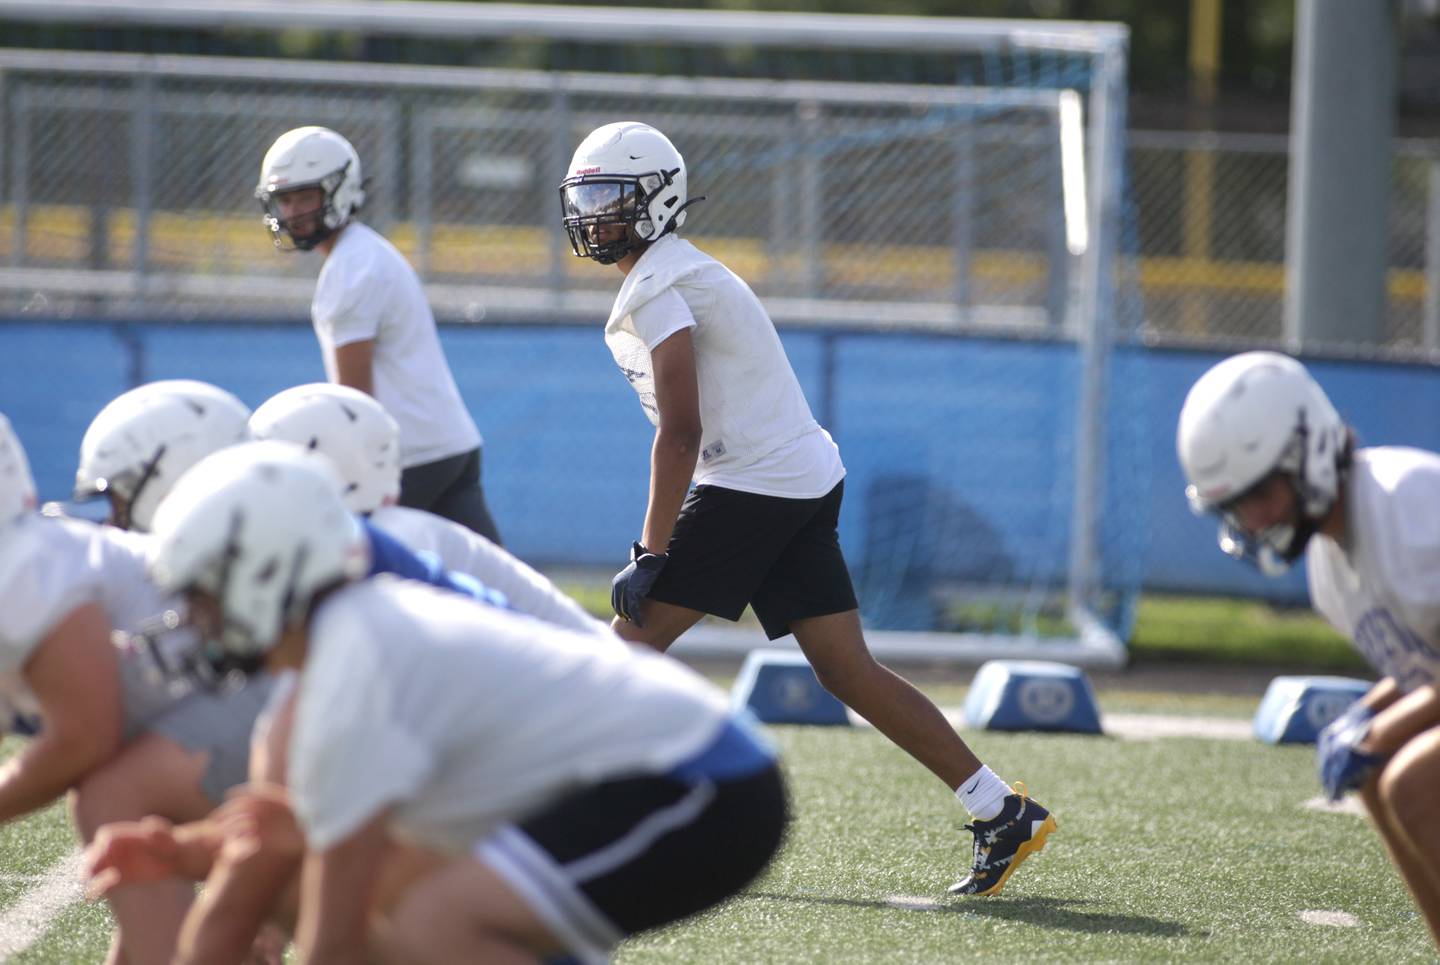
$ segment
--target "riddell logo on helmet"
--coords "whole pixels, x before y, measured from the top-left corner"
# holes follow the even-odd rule
[[[582,176],[591,174],[600,173],[602,169],[596,165],[596,167],[580,168],[573,173],[577,176]]]

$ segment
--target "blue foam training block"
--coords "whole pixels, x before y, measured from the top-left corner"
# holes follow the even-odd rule
[[[775,724],[849,725],[850,721],[844,704],[821,686],[815,673],[801,653],[785,650],[760,649],[749,652],[732,690],[732,704],[736,709],[748,708],[761,722]]]
[[[1047,661],[993,660],[981,666],[973,681],[964,706],[964,717],[968,726],[982,729],[1016,731],[1060,731],[1098,734],[1102,732],[1098,709],[1091,686],[1083,671],[1070,665]]]
[[[1367,693],[1373,684],[1360,679],[1328,676],[1279,676],[1271,681],[1254,718],[1253,729],[1257,738],[1268,743],[1314,743],[1322,729],[1341,714],[1353,701]]]

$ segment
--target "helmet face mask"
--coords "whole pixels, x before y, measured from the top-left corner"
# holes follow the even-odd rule
[[[1217,541],[1222,551],[1236,559],[1251,563],[1268,576],[1282,575],[1299,557],[1316,529],[1316,524],[1302,513],[1295,486],[1295,476],[1289,472],[1277,470],[1226,502],[1208,508],[1191,506],[1198,513],[1212,513],[1219,518]],[[1240,516],[1239,507],[1249,500],[1266,497],[1274,498],[1265,488],[1278,485],[1285,487],[1289,494],[1290,510],[1286,517],[1255,532],[1248,530]]]
[[[659,236],[647,210],[661,188],[671,184],[678,170],[637,176],[585,175],[565,179],[560,186],[564,223],[576,256],[590,258],[601,264],[613,264],[631,252],[644,246]]]
[[[566,176],[559,186],[563,222],[575,254],[607,265],[614,263],[684,225],[687,207],[699,199],[687,199],[687,169],[683,158],[663,133],[643,123],[628,121],[607,124],[591,132],[576,149]]]
[[[1219,520],[1218,541],[1223,552],[1256,565],[1268,575],[1280,575],[1298,559],[1339,498],[1341,478],[1351,459],[1350,431],[1316,382],[1298,361],[1274,352],[1247,352],[1225,360],[1211,368],[1191,389],[1178,422],[1177,452],[1187,480],[1186,495],[1193,513],[1213,513]],[[1251,529],[1243,524],[1239,508],[1246,503],[1259,504],[1261,529]],[[1247,512],[1253,527],[1256,514]]]

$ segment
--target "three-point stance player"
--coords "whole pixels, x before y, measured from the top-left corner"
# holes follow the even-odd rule
[[[395,962],[524,960],[565,951],[597,958],[626,935],[690,915],[733,894],[763,869],[780,842],[785,816],[784,789],[771,751],[719,692],[673,660],[614,640],[570,631],[417,584],[383,577],[361,582],[353,527],[334,475],[297,448],[258,444],[215,455],[185,477],[158,513],[155,574],[166,589],[185,593],[198,630],[229,665],[301,670],[289,764],[290,796],[305,842],[297,938],[302,961],[358,961],[368,953]],[[404,842],[412,855],[399,878],[382,879],[393,842]]]
[[[1192,509],[1220,516],[1220,547],[1274,575],[1305,554],[1312,603],[1331,625],[1349,638],[1383,677],[1370,692],[1322,732],[1317,748],[1321,781],[1330,797],[1338,800],[1345,790],[1357,788],[1395,863],[1440,947],[1440,717],[1440,512],[1440,455],[1404,447],[1354,448],[1354,434],[1303,365],[1286,355],[1251,351],[1225,360],[1210,369],[1190,390],[1179,418],[1177,445]]]

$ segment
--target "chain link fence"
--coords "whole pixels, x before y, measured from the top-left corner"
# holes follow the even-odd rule
[[[711,80],[183,59],[164,66],[118,55],[50,65],[14,53],[1,58],[5,204],[0,210],[0,307],[12,313],[155,316],[304,314],[314,264],[270,252],[250,191],[264,150],[285,129],[311,123],[334,127],[355,143],[372,185],[365,218],[394,240],[425,278],[441,316],[464,319],[603,315],[612,287],[608,272],[573,257],[559,227],[557,187],[575,144],[591,129],[618,117],[639,117],[665,130],[690,159],[692,192],[721,202],[694,210],[686,232],[749,279],[783,321],[1063,329],[1072,259],[1066,251],[1059,112],[1063,91]]]
[[[1129,161],[1139,281],[1144,300],[1145,332],[1154,339],[1217,347],[1249,342],[1272,344],[1281,341],[1289,157],[1287,136],[1170,133],[1137,131],[1129,134]],[[1400,355],[1440,350],[1440,273],[1436,267],[1440,226],[1434,207],[1439,200],[1440,142],[1400,139],[1395,146],[1391,188],[1388,302],[1385,308],[1385,347]]]
[[[557,223],[554,189],[575,143],[593,126],[621,116],[640,116],[668,131],[692,160],[692,186],[720,202],[694,211],[689,233],[727,260],[767,298],[780,321],[1063,331],[1074,262],[1066,256],[1056,90],[659,79],[650,77],[179,58],[155,58],[9,53],[0,56],[0,186],[0,311],[33,316],[251,317],[304,315],[314,265],[270,251],[249,192],[264,148],[282,130],[307,122],[336,127],[356,143],[372,181],[367,218],[396,242],[425,277],[442,318],[592,318],[608,306],[608,274],[572,257]],[[1276,343],[1281,339],[1288,167],[1286,137],[1136,131],[1128,137],[1129,232],[1123,264],[1140,294],[1139,334],[1155,341],[1205,346]],[[1402,355],[1440,350],[1440,246],[1435,241],[1440,149],[1431,142],[1400,141],[1395,155],[1385,349]]]

